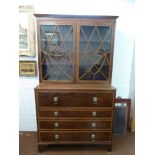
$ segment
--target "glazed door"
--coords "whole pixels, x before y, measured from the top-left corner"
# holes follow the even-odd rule
[[[89,22],[83,21],[78,23],[78,44],[78,49],[77,54],[78,52],[78,58],[77,67],[78,69],[77,74],[77,78],[78,82],[109,82],[111,81],[112,63],[113,47],[114,29],[115,23],[104,21],[106,22],[96,22],[98,21],[93,22],[93,20],[91,21],[87,21]]]
[[[39,31],[40,29],[39,36],[39,41],[40,39],[39,48],[40,72],[40,76],[41,82],[49,81],[52,82],[73,82],[75,78],[74,77],[74,58],[75,60],[74,50],[75,26],[75,22],[60,22],[56,21],[50,22],[45,21],[39,23]]]

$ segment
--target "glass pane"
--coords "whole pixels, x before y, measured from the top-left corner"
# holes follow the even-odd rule
[[[69,25],[41,25],[40,29],[41,33],[41,54],[42,74],[42,79],[45,80],[72,80],[73,78],[73,53],[73,27]]]
[[[108,80],[109,78],[109,68],[110,60],[111,48],[111,44],[112,30],[110,26],[81,26],[80,29],[80,61],[79,76],[80,80]]]

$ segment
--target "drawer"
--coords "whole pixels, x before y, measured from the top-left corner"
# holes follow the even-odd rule
[[[55,132],[55,131],[50,132],[44,131],[46,132],[42,131],[38,133],[41,135],[39,135],[41,143],[42,142],[54,142],[58,143],[65,142],[70,142],[74,143],[79,142],[110,142],[111,140],[111,132],[107,131],[103,132],[103,131],[92,132],[88,131],[87,132],[83,131],[65,131],[61,132],[59,131]]]
[[[88,110],[86,109],[76,110],[68,108],[63,108],[63,110],[59,108],[55,108],[55,109],[46,110],[42,109],[39,109],[38,112],[39,118],[50,118],[54,119],[61,118],[65,119],[66,117],[66,119],[70,118],[68,119],[83,118],[102,118],[107,119],[107,118],[111,119],[112,117],[112,110],[104,110],[96,109]]]
[[[112,107],[113,105],[113,93],[62,93],[44,92],[38,92],[37,96],[38,100],[38,106],[41,107]]]
[[[39,126],[40,130],[74,130],[72,129],[80,130],[78,129],[83,130],[89,130],[91,129],[98,130],[96,129],[100,130],[98,129],[107,130],[112,130],[112,121],[110,120],[94,120],[96,121],[90,120],[62,120],[64,121],[60,120],[55,120],[57,121],[51,120],[53,121],[49,120],[40,120],[39,122]]]

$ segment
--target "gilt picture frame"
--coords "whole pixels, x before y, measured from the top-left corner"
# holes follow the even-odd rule
[[[19,6],[19,56],[27,56],[34,57],[36,53],[35,52],[35,26],[34,17],[33,15],[34,11],[33,6]]]
[[[22,76],[36,76],[36,61],[19,61],[19,75]]]

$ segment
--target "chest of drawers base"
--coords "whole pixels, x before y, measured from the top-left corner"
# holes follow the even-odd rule
[[[52,88],[40,87],[35,87],[36,111],[37,118],[38,140],[38,151],[43,151],[47,145],[68,145],[72,144],[77,145],[103,145],[107,146],[109,152],[111,151],[112,145],[112,131],[113,117],[113,113],[115,94],[115,89],[113,88],[94,89],[88,90],[86,89],[76,89],[76,86],[74,89],[70,89],[67,86],[67,90],[65,89],[56,90]]]

